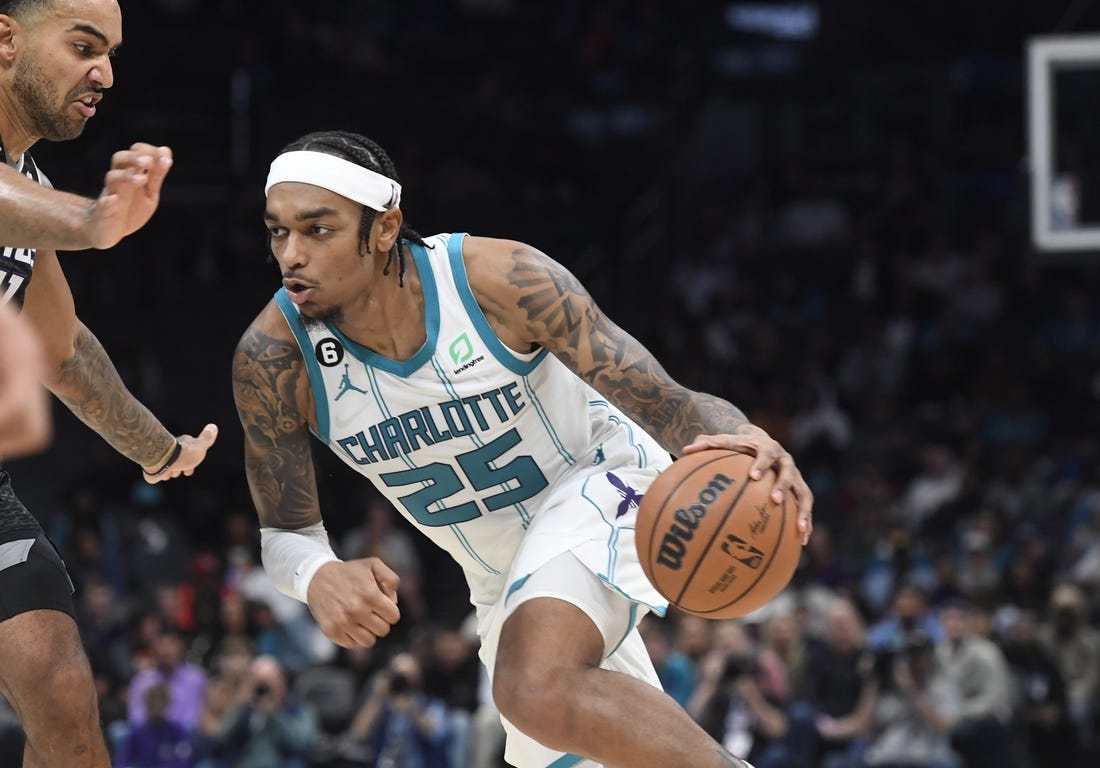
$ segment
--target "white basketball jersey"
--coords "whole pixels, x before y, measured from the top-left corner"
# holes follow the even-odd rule
[[[456,559],[466,573],[475,605],[499,599],[527,531],[547,508],[556,506],[555,519],[534,526],[553,538],[603,539],[607,555],[597,566],[602,578],[615,585],[616,548],[632,540],[636,503],[654,476],[670,463],[670,457],[653,439],[544,349],[523,355],[508,349],[491,330],[469,286],[462,254],[463,234],[440,234],[426,240],[430,248],[410,244],[423,288],[427,338],[421,349],[408,360],[394,361],[361,346],[328,323],[302,318],[283,288],[274,295],[300,346],[309,374],[316,408],[317,436],[351,467],[372,481],[413,524]],[[642,588],[644,601],[660,603],[662,598]],[[620,536],[621,528],[629,528],[629,539]],[[596,494],[595,483],[610,489]]]

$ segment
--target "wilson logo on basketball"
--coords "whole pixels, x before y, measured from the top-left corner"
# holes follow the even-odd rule
[[[686,542],[693,540],[695,531],[710,508],[724,491],[732,484],[733,480],[720,472],[714,476],[698,495],[698,502],[687,507],[677,509],[673,516],[674,522],[664,535],[658,553],[657,563],[672,570],[679,570],[683,564],[683,557],[687,550]]]

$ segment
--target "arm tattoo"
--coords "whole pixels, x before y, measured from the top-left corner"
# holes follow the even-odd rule
[[[87,327],[80,325],[74,344],[74,356],[61,365],[56,381],[51,386],[54,392],[75,415],[100,435],[113,447],[123,455],[142,466],[148,467],[162,458],[174,437],[158,420],[154,415],[129,392],[103,347]]]
[[[295,529],[320,522],[320,517],[309,435],[304,417],[300,411],[298,398],[309,384],[301,354],[293,344],[267,335],[253,327],[248,330],[239,343],[233,361],[234,396],[246,443],[246,473],[253,498],[262,526]]]
[[[518,305],[524,314],[527,332],[550,350],[566,365],[643,427],[669,452],[676,453],[700,434],[736,433],[749,422],[740,410],[721,398],[688,390],[673,380],[648,350],[604,315],[575,276],[554,261],[534,249],[523,248],[515,251],[508,281],[518,293]]]

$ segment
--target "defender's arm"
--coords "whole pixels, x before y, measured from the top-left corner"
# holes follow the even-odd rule
[[[78,320],[69,286],[54,252],[41,250],[37,253],[33,278],[26,290],[23,314],[41,338],[46,362],[44,383],[80,419],[99,434],[120,453],[140,465],[147,472],[155,472],[175,453],[177,438],[163,426],[151,412],[130,393],[98,339]],[[204,457],[216,434],[216,428],[209,424],[199,437],[182,436],[180,452],[162,479],[190,473]]]
[[[60,250],[104,249],[110,247],[145,224],[157,209],[162,184],[172,164],[171,149],[137,142],[128,149],[114,153],[110,170],[104,175],[104,185],[99,196],[93,199],[53,189],[44,176],[42,184],[37,183],[4,163],[0,163],[0,229],[5,246]]]

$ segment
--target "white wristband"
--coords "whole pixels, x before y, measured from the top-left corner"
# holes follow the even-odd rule
[[[273,528],[261,528],[261,555],[265,572],[279,591],[303,602],[307,602],[308,586],[319,568],[330,562],[341,562],[330,545],[328,535],[323,522],[300,529],[292,530]]]

